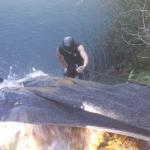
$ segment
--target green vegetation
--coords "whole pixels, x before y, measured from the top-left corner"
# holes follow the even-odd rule
[[[150,85],[150,72],[146,71],[148,72],[146,72],[142,70],[140,70],[136,71],[132,70],[129,75],[129,80],[134,80],[135,82],[142,83],[148,85]]]
[[[129,73],[128,71],[129,76],[128,78],[138,82],[150,85],[150,71],[149,73],[150,67],[150,8],[150,1],[146,0],[114,0],[114,2],[118,3],[123,10],[123,11],[115,21],[114,23],[109,30],[105,40],[105,43],[109,51],[113,52],[115,59],[116,60],[114,65],[119,64],[121,64],[125,59],[127,63],[125,70],[126,69],[128,69]]]

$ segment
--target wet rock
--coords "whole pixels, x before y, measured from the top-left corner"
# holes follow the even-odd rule
[[[24,81],[19,82],[25,86],[16,89],[12,89],[6,88],[2,89],[4,99],[0,101],[0,118],[1,122],[5,122],[9,121],[14,122],[20,122],[33,124],[50,125],[66,126],[81,127],[91,127],[95,129],[101,129],[105,131],[126,135],[137,138],[150,141],[150,97],[149,99],[150,88],[146,86],[142,86],[137,84],[129,84],[107,85],[97,83],[93,82],[75,79],[68,78],[52,77],[47,76],[45,77],[40,77]]]

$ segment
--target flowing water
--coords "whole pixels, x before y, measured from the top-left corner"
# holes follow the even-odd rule
[[[143,141],[138,139],[128,137],[109,133],[103,132],[99,130],[95,130],[87,128],[68,127],[50,126],[34,125],[18,123],[1,123],[0,126],[1,137],[0,140],[0,149],[3,150],[148,150],[148,142]]]

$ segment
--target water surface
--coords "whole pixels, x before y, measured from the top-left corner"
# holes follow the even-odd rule
[[[99,62],[99,67],[101,68],[105,67],[109,64],[109,60],[104,48],[102,46],[102,42],[105,35],[109,26],[111,25],[112,21],[108,14],[109,10],[106,1],[94,0],[93,1],[89,0],[77,1],[79,0],[46,0],[42,1],[38,0],[0,0],[0,65],[0,73],[1,77],[5,78],[9,75],[10,67],[13,67],[12,72],[19,78],[31,72],[33,67],[37,70],[41,70],[46,73],[56,76],[61,76],[63,72],[61,67],[56,58],[56,49],[61,43],[63,38],[68,35],[73,37],[77,41],[82,43],[85,47],[90,59],[89,65],[93,68],[95,64],[94,55],[98,56]]]

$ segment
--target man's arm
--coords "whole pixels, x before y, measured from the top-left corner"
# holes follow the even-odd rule
[[[78,50],[80,54],[84,61],[83,66],[79,66],[77,69],[78,74],[79,73],[82,73],[86,67],[88,63],[88,56],[85,50],[83,45],[80,45],[78,48]]]
[[[67,70],[67,68],[64,61],[63,57],[60,53],[58,47],[56,50],[56,54],[57,58],[64,70],[65,73]]]

